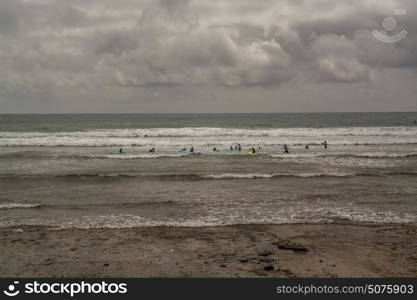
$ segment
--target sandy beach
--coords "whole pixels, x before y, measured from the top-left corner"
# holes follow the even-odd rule
[[[417,277],[417,227],[410,225],[380,225],[376,226],[327,224],[323,225],[301,225],[248,225],[217,227],[187,228],[161,227],[148,227],[125,229],[74,229],[56,230],[46,227],[0,228],[0,273],[2,277],[404,277]]]

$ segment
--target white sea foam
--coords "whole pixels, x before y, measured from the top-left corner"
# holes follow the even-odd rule
[[[271,178],[277,175],[278,174],[261,174],[257,173],[251,174],[239,174],[237,173],[233,174],[227,173],[229,174],[217,174],[201,175],[202,178],[213,179],[247,179],[266,178]]]
[[[189,154],[165,154],[149,153],[146,153],[142,154],[116,154],[98,155],[94,155],[90,157],[97,158],[118,159],[139,159],[137,158],[146,159],[151,158],[178,157],[186,156]]]
[[[84,146],[88,147],[111,146],[117,145],[150,147],[155,146],[174,149],[185,145],[204,146],[216,145],[226,149],[232,144],[240,143],[244,145],[276,145],[284,143],[290,145],[319,144],[325,139],[332,145],[378,144],[410,144],[417,143],[417,127],[363,127],[341,128],[319,128],[315,129],[307,128],[240,129],[230,128],[195,128],[188,127],[184,128],[165,128],[131,129],[97,130],[74,132],[0,132],[0,146]],[[146,133],[148,137],[144,137]]]
[[[270,174],[252,173],[247,174],[235,173],[216,174],[200,175],[200,177],[210,179],[251,179],[266,178],[289,177],[311,178],[318,177],[328,176],[335,177],[343,177],[354,176],[357,174],[349,173],[327,172],[325,173],[274,173]]]
[[[417,153],[395,153],[377,152],[369,152],[365,153],[351,155],[356,157],[371,158],[395,158],[412,157],[417,156]]]
[[[325,207],[299,209],[297,212],[293,211],[283,213],[264,212],[250,216],[238,212],[226,214],[213,211],[211,215],[188,218],[162,219],[145,217],[129,214],[121,214],[90,216],[85,216],[77,218],[57,219],[40,219],[36,218],[19,220],[20,219],[9,220],[0,222],[0,227],[25,226],[49,226],[59,229],[75,228],[80,229],[103,228],[126,228],[167,226],[174,227],[195,227],[222,226],[247,224],[302,224],[347,223],[404,224],[413,224],[417,223],[417,215],[409,213],[395,213],[390,211],[382,212],[375,211],[346,206],[347,207],[337,207],[323,208]]]
[[[22,203],[4,203],[0,204],[0,210],[11,209],[19,209],[32,208],[36,208],[41,206],[40,204]]]

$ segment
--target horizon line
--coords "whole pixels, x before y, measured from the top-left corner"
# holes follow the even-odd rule
[[[18,113],[20,112],[6,113],[0,113],[0,115],[111,115],[109,114],[117,115],[115,114],[124,115],[133,115],[137,114],[146,115],[153,115],[162,114],[166,115],[193,114],[221,114],[225,115],[240,114],[341,114],[370,113],[417,113],[417,109],[416,111],[342,111],[320,112],[84,112],[44,112],[46,113],[40,112],[26,112]]]

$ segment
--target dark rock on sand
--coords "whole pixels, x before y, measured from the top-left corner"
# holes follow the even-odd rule
[[[273,262],[275,260],[271,258],[268,258],[264,257],[266,258],[262,258],[261,257],[260,262],[269,263]]]
[[[272,254],[272,252],[268,250],[265,249],[263,250],[258,251],[258,255],[261,256],[268,256]]]
[[[269,266],[265,266],[263,269],[266,271],[273,271],[274,269],[275,268],[271,265],[267,265]]]
[[[295,252],[302,253],[308,252],[309,250],[305,247],[299,244],[294,243],[286,241],[285,242],[281,242],[275,243],[279,249],[287,250],[291,250]]]

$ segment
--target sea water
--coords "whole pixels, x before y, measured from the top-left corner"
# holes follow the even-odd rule
[[[329,223],[417,223],[417,113],[327,113],[323,114],[135,114],[81,115],[0,115],[0,226],[45,225],[61,228],[131,227],[140,226],[210,226],[240,224]],[[202,155],[194,155],[178,150],[192,147]],[[240,143],[243,151],[229,151]],[[282,148],[286,143],[290,153],[283,153]],[[253,147],[256,151],[255,155],[247,155]],[[155,154],[147,151],[154,147],[158,149]],[[325,140],[329,144],[326,149],[322,144]],[[221,152],[212,152],[213,147]]]

